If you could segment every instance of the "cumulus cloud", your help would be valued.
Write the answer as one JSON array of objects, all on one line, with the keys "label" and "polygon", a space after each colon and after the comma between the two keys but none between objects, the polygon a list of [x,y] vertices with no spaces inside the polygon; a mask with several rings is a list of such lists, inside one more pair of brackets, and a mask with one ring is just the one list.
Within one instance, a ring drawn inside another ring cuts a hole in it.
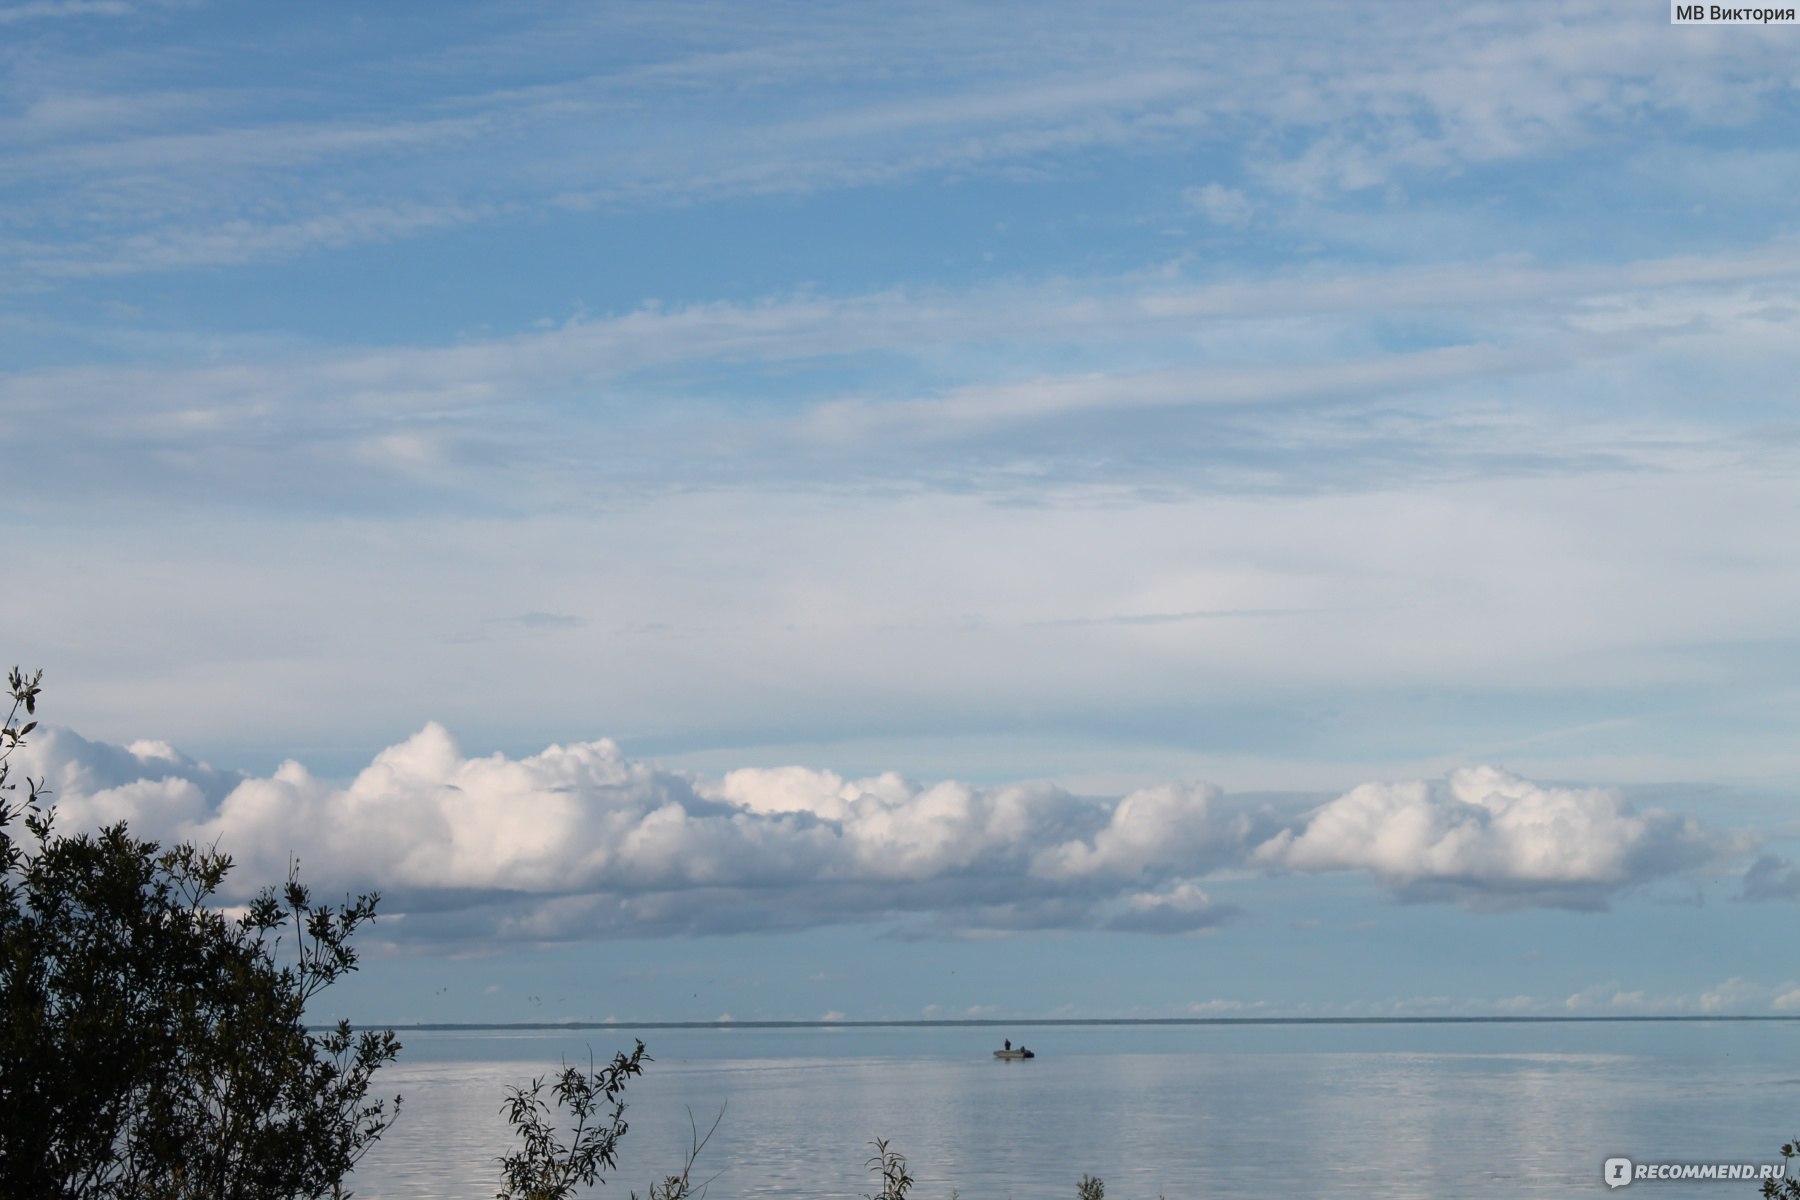
[{"label": "cumulus cloud", "polygon": [[1749,900],[1800,899],[1800,867],[1791,861],[1773,854],[1762,854],[1749,866],[1743,878],[1743,898]]},{"label": "cumulus cloud", "polygon": [[1741,1015],[1770,1011],[1781,1012],[1800,1008],[1800,987],[1790,980],[1771,986],[1735,975],[1696,994],[1658,994],[1641,989],[1628,990],[1616,980],[1589,986],[1568,996],[1560,1005],[1540,1003],[1528,997],[1516,997],[1515,1008],[1551,1012],[1558,1007],[1570,1013],[1603,1015],[1608,1014],[1697,1013],[1703,1015]]},{"label": "cumulus cloud", "polygon": [[1627,991],[1616,979],[1603,983],[1592,985],[1568,996],[1562,1003],[1562,1008],[1572,1013],[1585,1014],[1668,1012],[1687,1010],[1691,1005],[1686,997],[1653,995],[1641,989]]},{"label": "cumulus cloud", "polygon": [[1545,787],[1488,766],[1454,771],[1444,782],[1366,783],[1323,807],[1301,828],[1281,832],[1256,850],[1258,861],[1298,871],[1366,870],[1410,900],[1454,899],[1471,907],[1509,907],[1527,904],[1596,909],[1624,887],[1704,863],[1726,845],[1694,819],[1654,810],[1638,813],[1613,789]]},{"label": "cumulus cloud", "polygon": [[42,727],[15,761],[24,774],[44,782],[64,829],[90,828],[121,821],[161,835],[183,836],[247,779],[242,773],[222,771],[187,757],[165,742],[141,740],[124,747],[90,740],[64,728]]},{"label": "cumulus cloud", "polygon": [[1742,1013],[1778,1006],[1779,996],[1775,994],[1776,990],[1750,980],[1735,976],[1705,991],[1699,998],[1698,1007],[1702,1013],[1711,1014]]},{"label": "cumulus cloud", "polygon": [[1213,928],[1239,911],[1233,906],[1218,903],[1193,882],[1181,882],[1161,892],[1139,892],[1127,897],[1121,910],[1108,921],[1108,928],[1127,931],[1163,933],[1187,933]]},{"label": "cumulus cloud", "polygon": [[1705,861],[1722,843],[1693,820],[1658,812],[1636,813],[1612,791],[1544,787],[1486,767],[1457,772],[1441,783],[1366,784],[1295,820],[1194,783],[1163,783],[1111,799],[1084,798],[1049,784],[919,783],[891,773],[856,779],[804,767],[742,769],[709,779],[630,759],[610,740],[554,745],[528,757],[467,756],[444,727],[433,724],[381,753],[347,784],[322,780],[291,760],[264,777],[218,770],[160,742],[113,746],[50,729],[23,752],[22,768],[49,780],[64,830],[126,820],[140,836],[217,845],[238,859],[231,901],[283,876],[293,856],[309,881],[328,888],[379,889],[401,939],[541,942],[679,933],[723,934],[800,928],[845,921],[886,923],[899,938],[987,935],[1010,931],[1086,929],[1161,935],[1205,932],[1240,913],[1202,884],[1246,871],[1364,870],[1408,899],[1449,899],[1484,908],[1537,904],[1596,907],[1622,888]]},{"label": "cumulus cloud", "polygon": [[982,862],[1020,870],[1029,850],[1057,832],[1079,826],[1092,817],[1094,807],[1048,785],[1015,785],[983,790],[953,780],[922,787],[892,773],[851,783],[830,772],[793,767],[770,770],[748,769],[731,772],[716,786],[701,785],[706,793],[766,820],[819,820],[838,830],[847,861],[835,864],[827,878],[906,880],[967,871]]},{"label": "cumulus cloud", "polygon": [[1118,801],[1106,825],[1089,840],[1070,840],[1039,856],[1038,871],[1051,877],[1068,878],[1101,875],[1137,878],[1154,869],[1183,864],[1219,865],[1238,857],[1251,829],[1247,815],[1223,818],[1216,814],[1220,793],[1213,787],[1175,784],[1136,790]]},{"label": "cumulus cloud", "polygon": [[1216,998],[1205,1001],[1190,1002],[1186,1007],[1186,1014],[1196,1017],[1222,1017],[1254,1015],[1267,1010],[1271,1007],[1266,1000],[1246,1001]]},{"label": "cumulus cloud", "polygon": [[158,743],[117,748],[53,730],[30,747],[26,770],[49,776],[65,829],[125,820],[142,836],[216,844],[238,857],[235,885],[246,891],[281,876],[296,855],[308,880],[335,887],[380,889],[414,936],[548,940],[673,932],[723,933],[802,927],[837,921],[923,919],[922,932],[1104,927],[1186,930],[1218,922],[1232,910],[1177,882],[1166,893],[1142,890],[1220,862],[1217,844],[1235,826],[1210,816],[1211,789],[1159,787],[1112,802],[1085,799],[1044,783],[981,787],[955,781],[919,784],[892,773],[856,780],[806,768],[748,769],[704,780],[629,759],[609,740],[553,746],[527,757],[467,757],[444,727],[434,724],[382,752],[348,784],[326,782],[291,760],[264,778],[221,772]]}]

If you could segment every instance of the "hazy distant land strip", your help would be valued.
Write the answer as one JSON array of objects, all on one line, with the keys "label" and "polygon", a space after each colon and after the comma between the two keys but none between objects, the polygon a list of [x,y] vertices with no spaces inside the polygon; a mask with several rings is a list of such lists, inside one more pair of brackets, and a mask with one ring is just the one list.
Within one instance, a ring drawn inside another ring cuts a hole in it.
[{"label": "hazy distant land strip", "polygon": [[1683,1015],[1585,1015],[1322,1017],[1246,1017],[1049,1019],[845,1020],[645,1021],[469,1023],[426,1023],[356,1027],[423,1031],[450,1031],[636,1029],[958,1028],[1188,1026],[1539,1024],[1762,1022],[1800,1022],[1800,1014],[1748,1015]]}]

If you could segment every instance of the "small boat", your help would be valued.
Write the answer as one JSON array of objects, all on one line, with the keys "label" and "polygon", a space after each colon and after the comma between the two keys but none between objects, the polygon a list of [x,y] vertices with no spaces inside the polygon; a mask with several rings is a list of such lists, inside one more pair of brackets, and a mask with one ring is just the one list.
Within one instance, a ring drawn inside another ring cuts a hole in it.
[{"label": "small boat", "polygon": [[996,1059],[1009,1060],[1025,1060],[1035,1058],[1035,1053],[1026,1048],[1022,1046],[1015,1049],[1010,1048],[996,1050],[992,1052]]}]

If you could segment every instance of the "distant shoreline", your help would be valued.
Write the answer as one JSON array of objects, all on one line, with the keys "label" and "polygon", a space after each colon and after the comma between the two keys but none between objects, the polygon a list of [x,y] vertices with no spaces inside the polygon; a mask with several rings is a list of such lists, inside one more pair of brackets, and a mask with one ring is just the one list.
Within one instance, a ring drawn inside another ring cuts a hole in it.
[{"label": "distant shoreline", "polygon": [[1715,1015],[1585,1015],[1439,1016],[1389,1017],[1220,1017],[1162,1018],[873,1020],[818,1021],[812,1020],[540,1022],[475,1023],[353,1024],[353,1028],[428,1031],[550,1031],[623,1029],[990,1028],[1050,1027],[1375,1025],[1602,1023],[1800,1022],[1800,1015]]}]

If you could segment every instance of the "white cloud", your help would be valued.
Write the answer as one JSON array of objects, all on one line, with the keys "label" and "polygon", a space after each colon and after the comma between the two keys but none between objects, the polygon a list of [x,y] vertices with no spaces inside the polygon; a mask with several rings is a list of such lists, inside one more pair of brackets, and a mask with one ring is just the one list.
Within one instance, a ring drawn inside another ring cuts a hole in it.
[{"label": "white cloud", "polygon": [[[1592,985],[1568,996],[1559,1006],[1565,1011],[1581,1014],[1603,1014],[1612,1013],[1653,1014],[1748,1015],[1771,1011],[1780,1012],[1800,1008],[1800,987],[1791,981],[1772,986],[1741,977],[1734,976],[1697,994],[1657,994],[1640,988],[1628,990],[1616,980]],[[1534,1010],[1541,1011],[1545,1006],[1537,1005]]]},{"label": "white cloud", "polygon": [[1363,785],[1293,825],[1199,785],[1175,783],[1137,789],[1116,800],[1087,800],[1047,784],[917,783],[891,773],[860,779],[800,767],[737,770],[709,780],[628,759],[611,740],[554,745],[527,757],[466,756],[443,727],[433,724],[381,753],[346,785],[329,784],[291,760],[266,777],[220,772],[157,742],[119,748],[51,729],[21,752],[20,770],[49,778],[65,831],[125,819],[140,836],[216,844],[237,858],[234,899],[281,878],[294,855],[309,881],[331,888],[383,890],[403,936],[548,941],[653,933],[782,929],[844,921],[898,922],[896,937],[1049,929],[1100,929],[1171,934],[1212,929],[1240,911],[1202,887],[1201,880],[1250,869],[1366,871],[1411,899],[1453,899],[1472,906],[1598,905],[1623,888],[1707,860],[1723,843],[1691,819],[1633,811],[1612,791],[1543,787],[1486,767],[1458,771],[1440,784]]},{"label": "white cloud", "polygon": [[1225,999],[1210,999],[1212,1000],[1191,1002],[1186,1006],[1185,1011],[1188,1015],[1199,1017],[1243,1016],[1256,1014],[1271,1008],[1266,1000],[1244,1001]]},{"label": "white cloud", "polygon": [[833,773],[790,768],[733,770],[718,785],[700,784],[700,790],[753,813],[774,817],[801,813],[835,824],[849,860],[832,871],[828,877],[919,879],[967,868],[995,854],[1018,862],[1027,848],[1041,843],[1046,831],[1078,817],[1088,807],[1048,785],[1012,785],[984,790],[950,780],[924,787],[892,773],[850,782]]},{"label": "white cloud", "polygon": [[[1075,832],[1099,831],[1105,848],[1112,828],[1137,829],[1131,806],[1110,826],[1111,808],[1042,784],[984,788],[952,781],[923,786],[891,774],[855,781],[801,768],[738,771],[708,782],[626,759],[612,741],[556,745],[528,758],[466,757],[443,727],[434,724],[380,754],[346,786],[331,785],[291,760],[266,777],[228,777],[156,747],[138,754],[56,732],[28,748],[27,769],[49,774],[67,827],[125,819],[143,835],[220,844],[236,854],[240,889],[278,878],[295,854],[309,879],[334,886],[382,888],[403,912],[497,906],[486,923],[508,936],[543,940],[659,930],[768,928],[929,912],[946,927],[1032,928],[1097,924],[1115,888],[1041,878],[1031,871],[1035,854]],[[1180,857],[1128,848],[1099,855],[1127,854],[1117,871],[1156,879]],[[1186,891],[1165,902],[1190,927],[1225,910],[1201,912]],[[1160,827],[1180,844],[1172,813]]]},{"label": "white cloud", "polygon": [[1735,976],[1703,992],[1697,1001],[1700,1012],[1707,1014],[1742,1014],[1780,1007],[1779,998],[1769,986]]},{"label": "white cloud", "polygon": [[1652,995],[1641,989],[1626,991],[1617,980],[1592,985],[1568,996],[1561,1005],[1568,1012],[1579,1014],[1681,1012],[1691,1008],[1691,1002],[1685,997]]},{"label": "white cloud", "polygon": [[1420,898],[1455,898],[1476,906],[1506,906],[1523,903],[1597,907],[1624,887],[1708,861],[1727,846],[1693,819],[1656,811],[1636,813],[1615,790],[1545,787],[1489,767],[1456,770],[1443,783],[1364,784],[1322,808],[1301,829],[1284,831],[1257,849],[1258,861],[1299,871],[1366,870],[1404,895]]},{"label": "white cloud", "polygon": [[1220,793],[1215,787],[1175,784],[1137,790],[1123,797],[1114,808],[1107,825],[1088,840],[1071,840],[1037,856],[1036,872],[1056,879],[1100,875],[1135,878],[1154,868],[1194,869],[1238,858],[1250,825],[1245,816],[1221,819],[1214,814]]},{"label": "white cloud", "polygon": [[245,779],[240,773],[220,771],[184,756],[166,742],[141,740],[124,747],[88,740],[68,730],[48,725],[40,729],[17,761],[24,765],[23,774],[43,781],[64,828],[91,828],[124,820],[139,829],[183,837]]},{"label": "white cloud", "polygon": [[1106,927],[1120,931],[1156,933],[1189,933],[1214,928],[1237,913],[1237,907],[1216,902],[1196,884],[1184,881],[1158,892],[1138,892],[1126,897],[1123,907],[1109,919]]}]

